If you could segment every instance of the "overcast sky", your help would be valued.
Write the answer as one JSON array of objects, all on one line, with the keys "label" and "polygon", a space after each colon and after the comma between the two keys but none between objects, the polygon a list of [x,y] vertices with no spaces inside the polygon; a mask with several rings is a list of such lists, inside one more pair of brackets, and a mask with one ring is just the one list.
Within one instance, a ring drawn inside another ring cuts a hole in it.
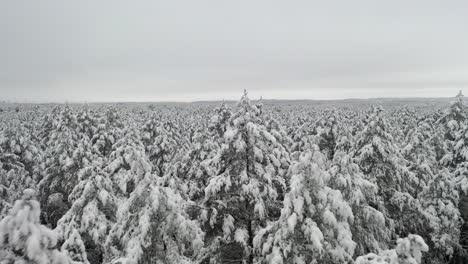
[{"label": "overcast sky", "polygon": [[132,1],[108,0],[50,1],[6,0],[0,2],[0,100],[33,101],[180,101],[238,99],[246,88],[252,97],[284,99],[314,99],[386,97],[441,97],[455,96],[459,89],[468,88],[468,1],[395,0],[387,1],[349,1],[201,0]]}]

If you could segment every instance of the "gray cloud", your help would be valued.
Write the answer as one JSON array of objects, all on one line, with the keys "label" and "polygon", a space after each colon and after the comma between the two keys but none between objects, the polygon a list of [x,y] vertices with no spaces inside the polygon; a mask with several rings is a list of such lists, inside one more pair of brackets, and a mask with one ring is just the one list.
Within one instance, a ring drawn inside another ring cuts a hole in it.
[{"label": "gray cloud", "polygon": [[203,100],[238,97],[244,88],[249,89],[251,95],[268,98],[321,98],[419,96],[450,96],[468,85],[468,35],[465,30],[468,23],[468,1],[325,1],[276,1],[256,0],[224,1],[214,0],[184,1],[142,1],[132,2],[116,0],[92,1],[68,1],[52,0],[34,1],[18,0],[0,2],[0,99],[47,101],[157,100]]}]

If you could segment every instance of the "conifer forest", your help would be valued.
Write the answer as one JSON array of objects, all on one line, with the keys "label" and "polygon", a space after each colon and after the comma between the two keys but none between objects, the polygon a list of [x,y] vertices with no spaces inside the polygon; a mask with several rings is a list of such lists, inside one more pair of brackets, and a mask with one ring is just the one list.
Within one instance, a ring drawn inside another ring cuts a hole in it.
[{"label": "conifer forest", "polygon": [[245,90],[237,101],[178,103],[0,104],[0,264],[99,264],[187,264],[191,263],[210,264],[418,264],[468,264],[468,110],[462,93],[449,99],[389,99],[324,101],[279,101],[251,99]]}]

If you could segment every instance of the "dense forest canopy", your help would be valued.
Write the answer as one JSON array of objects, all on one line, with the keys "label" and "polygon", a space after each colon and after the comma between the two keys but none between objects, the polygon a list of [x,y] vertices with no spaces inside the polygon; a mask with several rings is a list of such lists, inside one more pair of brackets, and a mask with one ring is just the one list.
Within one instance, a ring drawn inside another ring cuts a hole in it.
[{"label": "dense forest canopy", "polygon": [[468,263],[468,129],[467,110],[461,93],[451,101],[429,99],[407,100],[351,100],[328,102],[250,100],[245,91],[239,102],[199,103],[66,104],[0,104],[0,263],[249,263],[357,263]]}]

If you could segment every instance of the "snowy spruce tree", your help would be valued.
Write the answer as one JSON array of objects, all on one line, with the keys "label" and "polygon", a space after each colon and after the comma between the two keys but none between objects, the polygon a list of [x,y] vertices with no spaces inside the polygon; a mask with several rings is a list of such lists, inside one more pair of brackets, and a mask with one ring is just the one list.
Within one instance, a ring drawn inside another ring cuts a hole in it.
[{"label": "snowy spruce tree", "polygon": [[117,141],[113,146],[108,161],[108,163],[104,170],[109,176],[112,182],[114,194],[119,201],[124,201],[129,197],[130,193],[134,190],[137,183],[144,178],[147,173],[152,173],[152,167],[145,153],[145,148],[141,140],[139,132],[135,129],[131,129],[124,130],[122,138]]},{"label": "snowy spruce tree", "polygon": [[338,133],[340,128],[338,126],[338,116],[335,110],[331,110],[324,114],[324,117],[318,122],[316,130],[317,130],[317,135],[318,145],[322,153],[324,153],[328,160],[332,160],[334,155],[335,149],[337,143]]},{"label": "snowy spruce tree", "polygon": [[459,165],[468,162],[468,124],[463,123],[453,134],[453,140],[446,142],[449,147],[445,155],[440,162],[444,165],[449,166],[453,169],[457,169]]},{"label": "snowy spruce tree", "polygon": [[[67,246],[74,246],[75,250],[82,248],[81,243],[85,248],[87,257],[85,260],[91,263],[102,263],[105,249],[103,244],[111,227],[116,219],[115,212],[117,209],[116,201],[112,187],[112,182],[107,175],[101,168],[102,165],[98,157],[95,162],[79,171],[79,181],[73,190],[69,197],[71,207],[63,217],[58,222],[56,230]],[[83,252],[79,252],[79,259],[83,259]]]},{"label": "snowy spruce tree", "polygon": [[[440,161],[441,165],[448,166],[451,173],[451,179],[454,183],[455,188],[458,192],[459,196],[458,203],[458,209],[462,220],[459,239],[452,244],[459,245],[465,250],[456,250],[454,254],[455,258],[459,258],[468,259],[466,251],[468,247],[468,126],[466,118],[467,109],[462,96],[461,90],[455,101],[440,119],[439,122],[442,126],[441,131],[445,131],[445,142],[444,140],[445,155]],[[444,185],[443,193],[449,193],[454,191],[450,189],[450,185]],[[457,217],[453,222],[457,223]]]},{"label": "snowy spruce tree", "polygon": [[40,126],[40,130],[38,134],[41,145],[43,149],[43,150],[47,149],[50,137],[55,129],[62,111],[60,106],[57,105],[52,109],[50,113],[44,115]]},{"label": "snowy spruce tree", "polygon": [[349,263],[352,259],[356,245],[352,238],[350,225],[354,218],[352,209],[344,199],[340,191],[328,187],[330,176],[325,169],[326,157],[318,151],[318,147],[316,145],[314,151],[307,151],[300,156],[298,161],[292,164],[289,171],[290,177],[289,191],[285,195],[281,212],[279,219],[269,224],[258,232],[255,238],[255,249],[263,256],[259,260],[263,263],[272,263],[276,264],[289,263]]},{"label": "snowy spruce tree", "polygon": [[215,109],[214,113],[211,118],[210,120],[209,129],[212,134],[217,141],[220,142],[222,141],[224,137],[224,133],[226,132],[229,121],[232,115],[232,111],[231,110],[224,101],[223,101],[221,105]]},{"label": "snowy spruce tree", "polygon": [[361,256],[356,259],[355,264],[422,264],[422,259],[423,253],[429,251],[428,245],[424,241],[420,236],[411,234],[404,238],[399,238],[396,245],[395,249],[388,250],[380,252],[379,254],[371,253],[364,256]]},{"label": "snowy spruce tree", "polygon": [[91,139],[91,143],[95,152],[100,154],[101,157],[108,158],[112,151],[112,147],[121,136],[121,130],[117,127],[112,126],[112,122],[108,121],[106,117],[100,117],[97,121],[97,125],[95,130],[93,134],[90,138]]},{"label": "snowy spruce tree", "polygon": [[[79,233],[76,229],[74,229],[63,244],[62,243],[61,249],[70,259],[73,264],[91,264],[88,260],[88,254],[87,256],[85,245]],[[103,263],[101,262],[95,262],[98,263]]]},{"label": "snowy spruce tree", "polygon": [[404,146],[401,151],[408,163],[409,167],[409,171],[413,173],[417,181],[413,186],[413,197],[417,197],[418,195],[434,176],[434,172],[437,173],[437,156],[435,147],[432,143],[434,139],[433,136],[434,132],[430,123],[422,122],[410,130],[407,135]]},{"label": "snowy spruce tree", "polygon": [[0,145],[0,190],[1,194],[0,205],[0,219],[7,214],[9,209],[13,206],[14,202],[22,196],[23,190],[34,187],[36,183],[26,169],[21,159],[18,155],[10,153],[4,151]]},{"label": "snowy spruce tree", "polygon": [[77,114],[76,117],[77,125],[77,129],[80,134],[85,135],[89,138],[92,138],[95,133],[95,131],[97,127],[97,119],[96,115],[89,105],[85,105]]},{"label": "snowy spruce tree", "polygon": [[165,263],[169,264],[188,263],[196,263],[203,246],[203,234],[197,222],[189,219],[185,209],[186,202],[176,193],[168,188],[159,186],[154,182],[154,178],[150,173],[146,173],[143,178],[137,184],[127,200],[119,208],[117,214],[117,220],[110,231],[106,241],[107,252],[105,262],[128,264]]},{"label": "snowy spruce tree", "polygon": [[455,100],[436,122],[439,125],[438,132],[443,134],[443,140],[442,147],[445,155],[439,160],[442,165],[453,167],[451,168],[456,168],[459,163],[464,162],[465,159],[460,150],[463,150],[463,139],[465,136],[466,129],[467,123],[466,125],[467,117],[466,119],[467,108],[465,104],[463,95],[460,91]]},{"label": "snowy spruce tree", "polygon": [[41,168],[42,156],[42,152],[39,145],[32,137],[32,131],[26,128],[23,123],[19,122],[5,124],[6,126],[0,133],[0,146],[1,150],[4,155],[12,155],[16,156],[14,159],[20,162],[31,178],[35,180],[39,179],[42,172]]},{"label": "snowy spruce tree", "polygon": [[39,183],[39,189],[41,193],[41,203],[44,208],[44,212],[47,217],[46,222],[55,227],[57,221],[70,207],[70,203],[68,198],[74,188],[79,181],[78,172],[83,168],[91,164],[95,156],[91,148],[89,140],[86,136],[78,140],[75,134],[67,128],[63,128],[57,135],[56,141],[54,136],[50,139],[54,141],[50,151],[46,151],[45,172],[44,177]]},{"label": "snowy spruce tree", "polygon": [[43,264],[64,264],[71,263],[68,257],[56,248],[57,240],[57,235],[45,226],[40,224],[40,207],[39,202],[35,200],[35,191],[31,189],[24,190],[22,199],[16,201],[8,216],[0,220],[0,263],[20,263]]},{"label": "snowy spruce tree", "polygon": [[12,202],[21,197],[23,190],[34,186],[42,173],[42,153],[40,149],[36,144],[31,137],[31,132],[22,122],[15,121],[3,124],[6,126],[0,131],[0,167],[4,176],[0,178],[0,183],[9,188],[9,201]]},{"label": "snowy spruce tree", "polygon": [[112,106],[107,106],[103,112],[105,113],[106,121],[109,127],[111,127],[117,130],[117,131],[122,130],[125,126],[126,125],[122,117],[124,115],[116,107],[111,105]]},{"label": "snowy spruce tree", "polygon": [[145,123],[142,129],[142,140],[148,157],[153,166],[154,170],[158,176],[163,176],[171,166],[174,158],[179,151],[185,151],[181,137],[176,128],[172,123],[173,122],[158,120],[158,116],[154,115]]},{"label": "snowy spruce tree", "polygon": [[414,216],[420,219],[419,206],[419,201],[411,195],[417,185],[418,181],[414,173],[410,172],[406,165],[406,161],[402,156],[390,132],[390,127],[381,107],[374,107],[373,111],[366,121],[367,125],[361,133],[356,143],[354,151],[359,166],[368,180],[378,186],[377,203],[372,206],[383,214],[386,219],[386,226],[391,230],[395,230],[395,235],[404,235],[418,231],[421,224],[419,221],[408,221]]},{"label": "snowy spruce tree", "polygon": [[[275,137],[276,141],[283,146],[288,153],[290,153],[290,149],[293,143],[292,139],[289,137],[288,133],[283,125],[281,125],[277,118],[274,115],[265,113],[264,115],[266,115],[264,119],[265,121],[265,126],[268,132],[274,137]],[[291,162],[290,159],[290,155],[288,155],[284,157],[288,159],[281,163],[286,166],[282,168],[285,170],[289,169],[287,167]]]},{"label": "snowy spruce tree", "polygon": [[459,243],[461,229],[463,221],[458,207],[459,201],[459,194],[450,173],[447,169],[443,169],[430,181],[428,185],[420,195],[423,214],[427,225],[426,229],[428,233],[420,234],[425,238],[431,248],[430,259],[442,262],[447,262],[453,257],[455,252],[463,251]]},{"label": "snowy spruce tree", "polygon": [[218,144],[212,140],[211,134],[206,131],[197,131],[193,136],[192,142],[187,152],[182,152],[177,155],[172,165],[160,181],[162,185],[167,186],[174,190],[177,190],[182,196],[191,200],[201,202],[205,195],[205,187],[207,186],[209,178],[213,175],[214,171],[210,165],[210,160],[214,158],[219,148]]},{"label": "snowy spruce tree", "polygon": [[50,216],[52,212],[61,212],[58,217],[46,217],[45,221],[55,227],[56,221],[61,217],[61,213],[68,208],[55,208],[51,207],[49,196],[54,195],[50,198],[61,196],[65,206],[67,203],[67,198],[77,181],[76,172],[79,170],[80,166],[73,156],[81,137],[76,133],[78,126],[76,115],[72,112],[71,107],[67,106],[62,109],[58,107],[54,108],[53,112],[49,119],[45,120],[48,125],[44,124],[45,128],[42,140],[44,149],[43,164],[44,168],[43,177],[38,184],[40,195],[40,202],[45,216]]},{"label": "snowy spruce tree", "polygon": [[458,130],[464,125],[467,119],[467,108],[464,102],[464,97],[461,91],[457,95],[454,102],[451,105],[440,118],[437,123],[441,124],[444,128],[445,134],[445,140],[452,141],[456,140],[458,134]]},{"label": "snowy spruce tree", "polygon": [[257,230],[278,211],[278,198],[283,193],[285,188],[283,164],[287,159],[288,154],[285,149],[265,127],[262,123],[261,113],[258,107],[251,104],[246,91],[238,104],[237,112],[232,115],[229,121],[220,150],[212,160],[212,164],[217,172],[211,177],[205,190],[205,199],[204,206],[208,211],[201,216],[209,225],[207,229],[207,242],[210,252],[209,258],[213,263],[238,259],[244,259],[248,263],[253,263],[254,258],[253,245],[253,238]]},{"label": "snowy spruce tree", "polygon": [[319,139],[316,134],[316,129],[313,122],[307,118],[299,117],[298,122],[300,125],[295,129],[290,132],[290,136],[292,140],[292,142],[290,150],[292,158],[298,158],[301,154],[307,150],[312,150],[314,145],[318,145]]},{"label": "snowy spruce tree", "polygon": [[355,219],[350,223],[350,227],[356,246],[355,254],[360,255],[370,252],[375,252],[387,247],[387,243],[390,239],[391,232],[385,224],[385,219],[383,214],[372,206],[376,204],[378,200],[377,196],[378,190],[378,186],[365,178],[354,157],[354,153],[351,151],[352,145],[347,136],[343,136],[337,142],[332,166],[329,170],[330,174],[330,180],[328,185],[332,188],[338,190],[342,193],[343,199],[348,203],[352,210]]}]

